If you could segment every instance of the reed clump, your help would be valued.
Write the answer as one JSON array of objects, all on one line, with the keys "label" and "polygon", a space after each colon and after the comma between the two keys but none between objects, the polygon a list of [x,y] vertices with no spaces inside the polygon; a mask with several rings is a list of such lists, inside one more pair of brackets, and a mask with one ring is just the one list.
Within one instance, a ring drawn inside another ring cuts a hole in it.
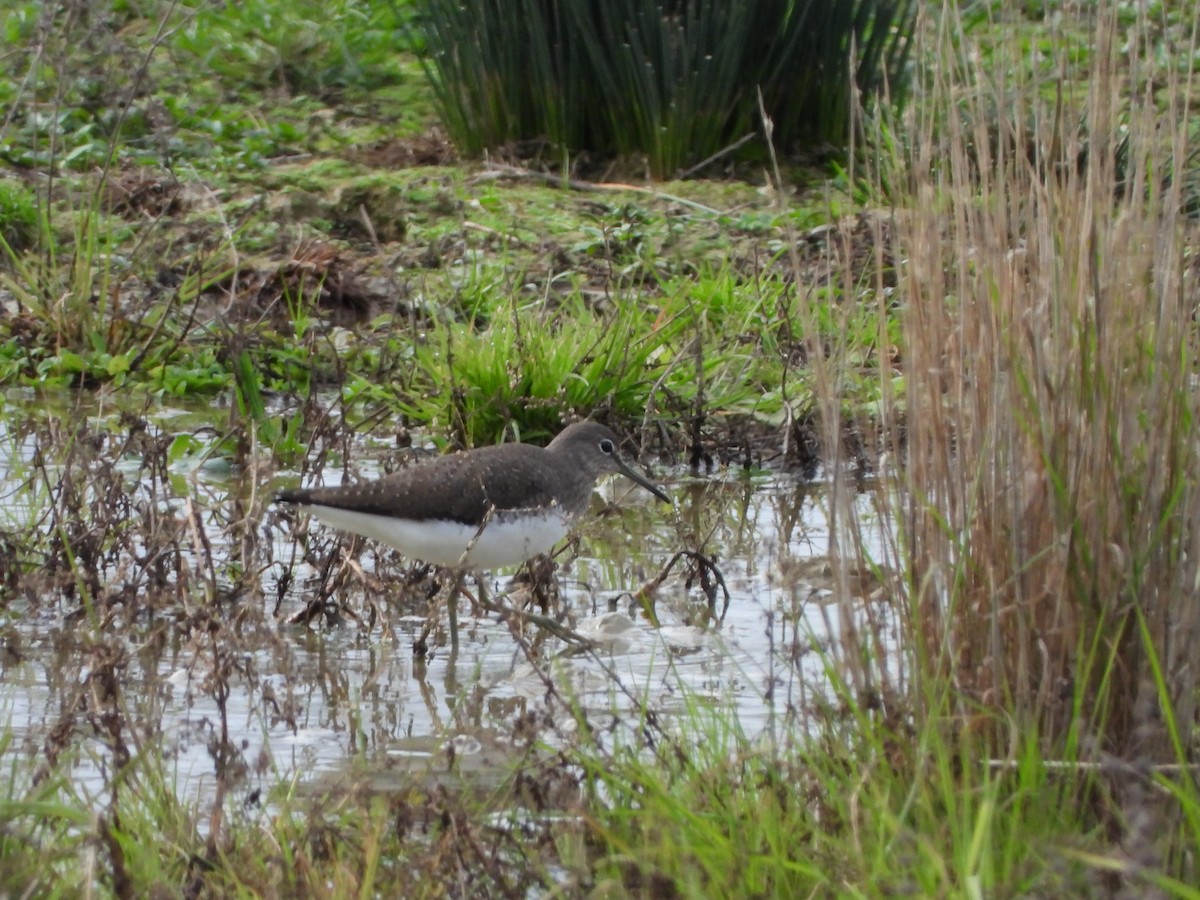
[{"label": "reed clump", "polygon": [[429,53],[427,66],[441,120],[455,144],[469,155],[531,142],[564,154],[586,151],[642,158],[653,177],[670,177],[740,147],[761,131],[760,103],[773,122],[773,140],[782,147],[842,146],[849,134],[851,101],[855,96],[895,103],[903,97],[908,79],[907,61],[917,6],[912,0],[760,0],[736,4],[698,0],[607,0],[497,2],[493,0],[424,0],[419,17]]},{"label": "reed clump", "polygon": [[[1185,762],[1196,714],[1196,649],[1200,642],[1200,455],[1195,433],[1200,343],[1194,316],[1200,297],[1194,256],[1200,225],[1187,215],[1189,115],[1197,99],[1190,74],[1173,69],[1150,81],[1142,54],[1155,52],[1155,22],[1121,22],[1113,4],[1069,23],[1091,33],[1089,56],[1056,59],[1057,92],[1013,52],[974,45],[949,16],[938,32],[940,68],[922,86],[927,95],[907,124],[912,150],[904,160],[913,202],[895,220],[896,258],[904,260],[900,277],[905,394],[891,405],[905,423],[889,463],[900,494],[880,496],[896,516],[890,547],[902,576],[894,587],[907,606],[912,670],[956,719],[990,733],[997,754],[1036,732],[1047,751],[1098,760],[1107,754],[1148,763]],[[1063,89],[1067,77],[1084,88],[1073,96]],[[989,69],[974,64],[992,52]]]}]

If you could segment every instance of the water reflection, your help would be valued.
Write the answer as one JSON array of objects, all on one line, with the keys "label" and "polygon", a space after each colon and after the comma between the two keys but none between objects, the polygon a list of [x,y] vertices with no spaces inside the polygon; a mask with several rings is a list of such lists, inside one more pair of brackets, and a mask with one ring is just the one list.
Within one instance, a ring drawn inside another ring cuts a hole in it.
[{"label": "water reflection", "polygon": [[[310,580],[322,577],[303,557],[285,523],[261,501],[265,490],[253,472],[197,467],[164,480],[139,481],[137,466],[123,466],[130,507],[175,523],[175,528],[137,534],[128,546],[141,562],[115,561],[103,571],[112,584],[128,578],[134,597],[169,583],[179,600],[142,609],[129,597],[104,609],[97,593],[90,608],[72,591],[35,596],[9,590],[0,616],[0,718],[18,740],[8,750],[33,755],[82,750],[74,777],[99,783],[120,746],[167,755],[187,796],[212,784],[218,759],[235,757],[245,785],[269,786],[281,779],[315,780],[355,765],[392,778],[409,771],[429,777],[484,770],[499,758],[521,758],[533,744],[567,741],[575,724],[567,708],[572,703],[609,728],[636,724],[646,705],[660,715],[679,710],[687,697],[731,706],[749,733],[763,730],[781,710],[801,708],[825,680],[819,648],[836,635],[838,611],[829,604],[832,583],[823,561],[829,530],[818,487],[776,474],[667,481],[673,512],[618,481],[603,485],[579,534],[560,558],[558,606],[548,613],[591,643],[584,649],[486,613],[459,599],[460,650],[452,654],[443,627],[435,630],[426,659],[412,653],[425,622],[428,595],[404,582],[409,563],[370,545],[349,556],[332,547],[348,570],[339,599],[353,616],[339,626],[285,624],[308,602]],[[0,434],[0,493],[11,500],[5,529],[18,538],[53,521],[37,515],[31,470],[53,480],[47,433],[35,417]],[[731,595],[721,622],[712,623],[708,597],[683,565],[664,581],[648,606],[637,594],[681,548],[703,553],[715,562]],[[96,454],[129,445],[121,425],[94,415]],[[177,413],[144,417],[149,436],[165,438],[195,423]],[[507,590],[508,574],[489,575],[485,586],[495,595]],[[171,566],[152,579],[144,574],[155,558],[171,559]],[[161,554],[154,535],[171,535],[177,554]],[[101,673],[117,686],[112,697],[99,690]],[[316,531],[311,538],[335,545],[342,537]],[[123,731],[105,730],[116,710]]]}]

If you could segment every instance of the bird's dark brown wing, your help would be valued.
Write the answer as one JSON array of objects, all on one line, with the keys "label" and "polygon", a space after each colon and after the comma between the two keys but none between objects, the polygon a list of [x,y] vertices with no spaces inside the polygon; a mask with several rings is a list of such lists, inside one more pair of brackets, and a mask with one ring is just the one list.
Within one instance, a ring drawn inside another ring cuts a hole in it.
[{"label": "bird's dark brown wing", "polygon": [[282,492],[276,498],[279,502],[328,506],[359,512],[418,520],[447,519],[474,524],[479,523],[490,508],[498,512],[515,509],[539,508],[550,505],[554,498],[555,477],[544,450],[526,445],[505,444],[477,449],[473,452],[444,455],[378,480],[350,486],[290,490]]}]

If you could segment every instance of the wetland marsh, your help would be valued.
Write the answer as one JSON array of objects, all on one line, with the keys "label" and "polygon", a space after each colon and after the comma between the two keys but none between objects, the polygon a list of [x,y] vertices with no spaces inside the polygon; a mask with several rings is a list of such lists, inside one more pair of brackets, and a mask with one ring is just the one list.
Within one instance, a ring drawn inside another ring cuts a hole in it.
[{"label": "wetland marsh", "polygon": [[[464,159],[439,124],[417,4],[339,2],[28,3],[0,3],[6,37],[0,146],[0,880],[0,896],[306,897],[1197,896],[1200,523],[1199,369],[1197,11],[1182,4],[892,4],[887,34],[912,85],[904,107],[859,98],[847,148],[775,147],[770,121],[695,170],[628,155],[561,154],[536,139]],[[370,479],[432,454],[514,440],[542,443],[581,418],[609,424],[673,501],[669,507],[617,480],[600,485],[581,524],[549,562],[485,575],[456,597],[460,645],[447,640],[450,577],[271,503],[278,489]]]}]

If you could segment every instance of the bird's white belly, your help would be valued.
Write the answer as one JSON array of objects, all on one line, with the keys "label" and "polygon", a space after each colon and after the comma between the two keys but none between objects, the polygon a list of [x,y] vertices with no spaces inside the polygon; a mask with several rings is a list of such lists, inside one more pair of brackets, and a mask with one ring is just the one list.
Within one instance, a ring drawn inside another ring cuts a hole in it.
[{"label": "bird's white belly", "polygon": [[436,565],[488,569],[516,565],[536,555],[547,552],[568,533],[571,523],[558,507],[496,515],[482,528],[447,520],[418,521],[357,512],[319,505],[302,505],[303,509],[325,524],[370,538],[397,549],[406,556]]}]

